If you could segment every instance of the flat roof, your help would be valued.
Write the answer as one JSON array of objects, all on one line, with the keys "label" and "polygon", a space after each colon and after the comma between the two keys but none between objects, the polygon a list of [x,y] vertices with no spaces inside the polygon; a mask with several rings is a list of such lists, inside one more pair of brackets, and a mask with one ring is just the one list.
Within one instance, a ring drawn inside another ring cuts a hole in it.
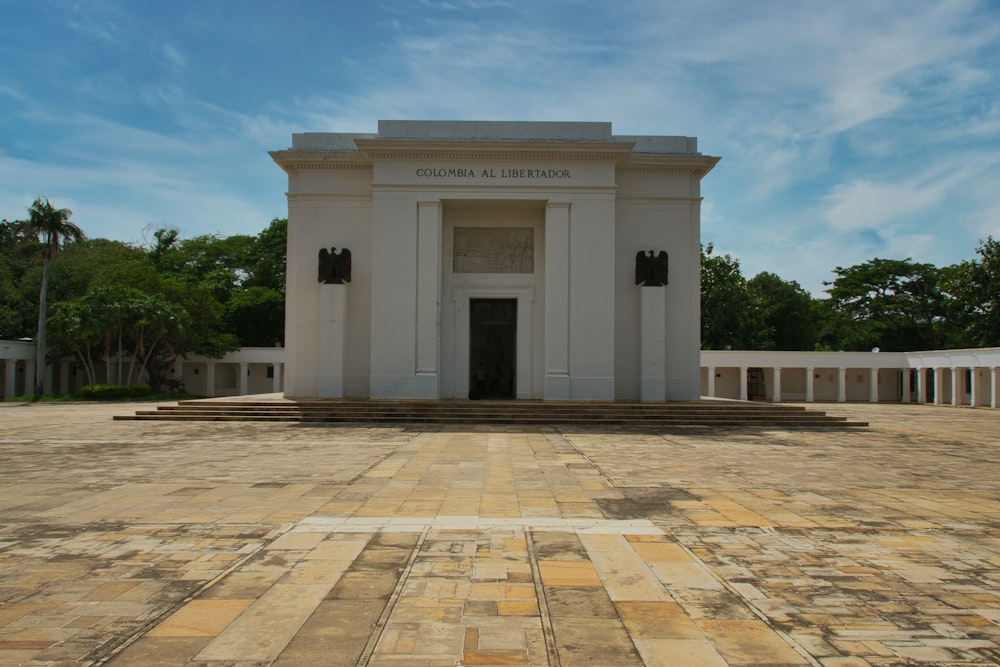
[{"label": "flat roof", "polygon": [[633,153],[668,154],[698,154],[696,138],[684,136],[630,135],[613,135],[611,122],[494,121],[437,121],[415,120],[378,120],[378,133],[307,133],[293,134],[292,150],[356,151],[355,139],[378,140],[477,141],[601,142],[634,144]]}]

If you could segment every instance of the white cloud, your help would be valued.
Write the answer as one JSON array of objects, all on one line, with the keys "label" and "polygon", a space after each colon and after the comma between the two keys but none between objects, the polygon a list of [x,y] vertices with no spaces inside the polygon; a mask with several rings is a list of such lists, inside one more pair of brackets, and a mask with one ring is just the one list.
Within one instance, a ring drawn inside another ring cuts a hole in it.
[{"label": "white cloud", "polygon": [[878,183],[867,180],[858,180],[839,185],[824,200],[828,207],[825,214],[826,221],[836,231],[856,231],[864,229],[880,229],[889,223],[924,210],[940,202],[945,193],[945,187],[921,185],[916,183]]},{"label": "white cloud", "polygon": [[182,53],[175,47],[169,44],[164,44],[162,47],[162,54],[166,61],[166,64],[171,70],[176,71],[182,69],[186,63],[186,59]]},{"label": "white cloud", "polygon": [[[996,8],[970,0],[929,3],[849,1],[834,2],[705,0],[697,3],[652,3],[642,0],[518,4],[497,0],[453,0],[376,4],[350,44],[317,41],[323,26],[297,26],[302,54],[323,53],[315,68],[301,67],[300,51],[276,32],[270,49],[221,54],[222,39],[209,50],[190,38],[191,17],[149,32],[151,14],[77,0],[65,18],[114,70],[59,73],[65,62],[53,59],[53,77],[64,76],[67,99],[46,104],[33,79],[0,76],[0,96],[13,110],[6,118],[32,119],[29,130],[0,118],[6,156],[0,156],[0,215],[19,214],[34,195],[64,191],[114,225],[193,221],[224,230],[232,218],[283,215],[284,177],[264,151],[288,146],[293,131],[373,132],[378,118],[518,120],[611,120],[618,134],[685,134],[698,137],[702,151],[724,157],[705,182],[704,239],[726,239],[735,255],[756,271],[769,267],[815,291],[832,266],[862,262],[877,252],[941,263],[945,249],[970,255],[975,235],[997,232],[1000,169],[997,164],[1000,117]],[[201,20],[199,38],[214,27]],[[950,231],[933,228],[945,219]]]}]

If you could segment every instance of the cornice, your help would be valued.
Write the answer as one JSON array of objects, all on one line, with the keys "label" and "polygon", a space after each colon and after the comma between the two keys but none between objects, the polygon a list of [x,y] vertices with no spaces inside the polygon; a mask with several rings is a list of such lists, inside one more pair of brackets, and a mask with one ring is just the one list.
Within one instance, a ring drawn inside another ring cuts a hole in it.
[{"label": "cornice", "polygon": [[270,151],[271,158],[285,171],[289,173],[302,169],[371,170],[375,160],[414,160],[525,161],[614,163],[618,172],[655,174],[680,173],[703,176],[712,170],[721,158],[699,154],[631,154],[633,144],[613,142],[463,141],[436,141],[357,139],[359,151],[311,150]]},{"label": "cornice", "polygon": [[394,139],[359,139],[355,141],[361,153],[370,159],[425,160],[504,160],[618,162],[628,156],[634,144],[619,142],[516,141],[416,140]]},{"label": "cornice", "polygon": [[680,154],[632,154],[617,166],[616,171],[620,173],[645,173],[649,174],[682,173],[703,176],[712,170],[721,158],[699,154],[688,155]]},{"label": "cornice", "polygon": [[350,151],[296,150],[270,151],[269,153],[273,160],[287,173],[303,169],[372,170],[374,165],[357,152]]}]

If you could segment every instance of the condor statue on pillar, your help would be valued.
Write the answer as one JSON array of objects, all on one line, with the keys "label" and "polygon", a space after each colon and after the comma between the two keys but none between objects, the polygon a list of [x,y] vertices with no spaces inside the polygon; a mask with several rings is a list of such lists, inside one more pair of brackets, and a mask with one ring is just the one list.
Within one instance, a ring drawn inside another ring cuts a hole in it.
[{"label": "condor statue on pillar", "polygon": [[[699,398],[699,334],[700,182],[720,158],[699,154],[694,137],[613,135],[610,123],[379,121],[377,134],[296,133],[290,149],[270,153],[289,178],[285,394],[290,397],[465,398],[576,400],[674,400]],[[669,285],[636,285],[636,254],[651,249],[669,253]],[[317,279],[320,249],[350,248],[351,280],[335,284]]]}]

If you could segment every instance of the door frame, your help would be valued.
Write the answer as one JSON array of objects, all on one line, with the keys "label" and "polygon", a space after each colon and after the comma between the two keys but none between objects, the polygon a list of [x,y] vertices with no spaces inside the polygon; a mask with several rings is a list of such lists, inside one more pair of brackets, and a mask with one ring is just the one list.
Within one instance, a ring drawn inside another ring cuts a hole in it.
[{"label": "door frame", "polygon": [[[488,298],[476,297],[470,299],[470,316],[469,339],[470,356],[469,360],[470,374],[470,399],[481,398],[488,400],[510,400],[516,398],[517,360],[517,298]],[[472,355],[473,350],[479,348],[480,352],[479,360],[481,365],[491,355],[485,351],[484,346],[475,344],[479,335],[494,340],[511,353],[499,368],[501,379],[509,374],[509,382],[503,382],[503,390],[498,386],[494,394],[478,395],[474,397],[472,393],[473,389],[484,389],[487,387],[477,387],[473,375],[479,371],[473,368],[476,360]],[[503,319],[494,320],[488,324],[484,322],[472,322],[471,316],[474,311],[471,307],[473,300],[487,305],[487,308],[494,309],[501,304],[505,305]],[[509,313],[509,319],[505,318]]]},{"label": "door frame", "polygon": [[453,337],[454,345],[452,360],[455,397],[467,398],[470,390],[469,384],[470,370],[471,302],[472,298],[497,299],[516,299],[517,305],[515,340],[515,399],[531,399],[532,358],[533,306],[535,295],[534,286],[498,286],[453,287],[451,297],[455,313]]}]

